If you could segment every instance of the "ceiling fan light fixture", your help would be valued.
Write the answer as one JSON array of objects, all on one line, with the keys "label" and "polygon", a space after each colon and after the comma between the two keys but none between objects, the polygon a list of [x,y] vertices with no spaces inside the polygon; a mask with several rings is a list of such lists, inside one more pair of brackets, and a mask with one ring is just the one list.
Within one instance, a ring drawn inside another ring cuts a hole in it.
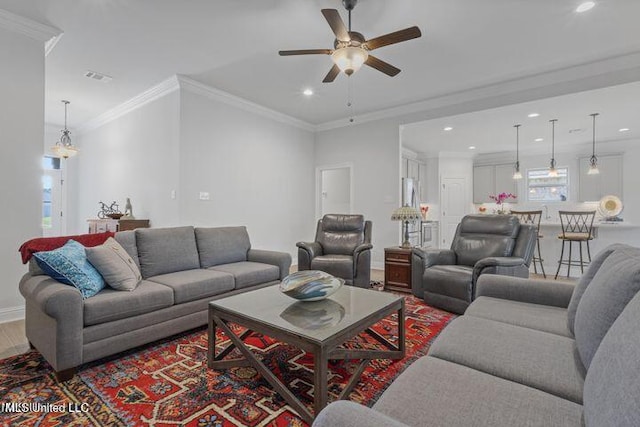
[{"label": "ceiling fan light fixture", "polygon": [[347,47],[339,48],[334,51],[331,56],[333,61],[340,69],[343,72],[349,76],[358,71],[367,60],[369,55],[365,49],[360,47],[349,46]]}]

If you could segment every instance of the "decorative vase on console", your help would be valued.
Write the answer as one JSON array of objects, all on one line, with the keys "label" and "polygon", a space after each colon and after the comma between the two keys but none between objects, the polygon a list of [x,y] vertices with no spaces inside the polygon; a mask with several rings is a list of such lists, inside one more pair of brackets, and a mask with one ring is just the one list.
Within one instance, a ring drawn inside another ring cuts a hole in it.
[{"label": "decorative vase on console", "polygon": [[498,207],[497,211],[495,212],[498,214],[506,214],[505,208],[504,204],[505,200],[512,198],[515,199],[516,195],[509,193],[508,193],[503,192],[496,195],[490,195],[489,198],[495,201],[495,202]]}]

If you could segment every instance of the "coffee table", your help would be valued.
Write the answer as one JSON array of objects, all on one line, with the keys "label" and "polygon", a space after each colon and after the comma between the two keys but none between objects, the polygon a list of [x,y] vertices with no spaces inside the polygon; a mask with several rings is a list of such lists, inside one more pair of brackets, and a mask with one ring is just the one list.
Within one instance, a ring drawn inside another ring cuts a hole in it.
[{"label": "coffee table", "polygon": [[[297,301],[281,293],[276,285],[209,302],[209,331],[208,366],[214,369],[222,369],[241,366],[252,366],[263,376],[284,399],[307,423],[312,424],[314,417],[328,404],[328,361],[340,359],[360,359],[360,364],[338,398],[345,399],[357,384],[359,378],[371,359],[402,359],[405,355],[405,306],[403,297],[388,293],[348,286],[344,286],[325,300],[313,302]],[[242,341],[254,331],[297,347],[314,356],[314,412],[310,411]],[[397,314],[397,345],[392,343],[370,327],[391,314]],[[347,341],[363,332],[375,339],[385,349],[351,349],[340,347]],[[232,342],[217,354],[215,348],[217,327],[221,329]],[[246,331],[237,336],[229,326],[229,322],[245,327]],[[234,348],[238,349],[243,357],[232,359],[226,358]]]}]

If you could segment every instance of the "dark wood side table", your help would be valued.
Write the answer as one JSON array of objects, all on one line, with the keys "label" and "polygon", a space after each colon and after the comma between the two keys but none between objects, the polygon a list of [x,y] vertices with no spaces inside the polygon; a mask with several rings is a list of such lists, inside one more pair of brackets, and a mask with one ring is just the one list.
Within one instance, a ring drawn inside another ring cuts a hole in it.
[{"label": "dark wood side table", "polygon": [[385,249],[385,289],[406,292],[411,292],[412,287],[411,280],[412,248],[390,247]]},{"label": "dark wood side table", "polygon": [[122,231],[133,230],[137,228],[150,228],[150,221],[147,219],[127,219],[123,218],[118,221],[118,231]]}]

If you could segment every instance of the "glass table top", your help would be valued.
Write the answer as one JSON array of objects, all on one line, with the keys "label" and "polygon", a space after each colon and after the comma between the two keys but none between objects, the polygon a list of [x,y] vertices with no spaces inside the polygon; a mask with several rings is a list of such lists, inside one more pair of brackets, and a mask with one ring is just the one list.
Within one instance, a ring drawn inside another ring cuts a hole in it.
[{"label": "glass table top", "polygon": [[285,295],[278,289],[278,284],[264,288],[224,298],[210,302],[210,306],[222,309],[299,335],[319,341],[323,341],[337,333],[341,332],[370,315],[386,308],[403,298],[393,294],[350,286],[343,286],[332,295],[322,301],[299,301]]}]

